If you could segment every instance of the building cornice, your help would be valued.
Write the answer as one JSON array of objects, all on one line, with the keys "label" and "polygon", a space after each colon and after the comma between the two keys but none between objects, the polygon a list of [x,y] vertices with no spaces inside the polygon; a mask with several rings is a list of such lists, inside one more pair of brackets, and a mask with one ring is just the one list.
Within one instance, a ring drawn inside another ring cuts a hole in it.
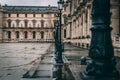
[{"label": "building cornice", "polygon": [[3,27],[2,29],[6,30],[9,29],[56,29],[53,27]]},{"label": "building cornice", "polygon": [[3,7],[3,11],[7,13],[57,13],[58,11],[57,7],[53,6],[48,5],[50,6],[9,6],[5,5],[7,6],[1,6]]}]

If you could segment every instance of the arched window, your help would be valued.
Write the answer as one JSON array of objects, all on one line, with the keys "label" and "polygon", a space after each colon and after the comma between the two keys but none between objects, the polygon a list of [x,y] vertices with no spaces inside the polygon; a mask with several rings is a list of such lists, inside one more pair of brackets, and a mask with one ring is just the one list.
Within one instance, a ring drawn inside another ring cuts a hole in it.
[{"label": "arched window", "polygon": [[8,39],[11,39],[11,33],[12,32],[8,31]]},{"label": "arched window", "polygon": [[32,34],[33,34],[33,39],[37,38],[36,37],[36,32],[34,30]]},{"label": "arched window", "polygon": [[44,39],[44,32],[42,30],[41,35],[41,39]]},{"label": "arched window", "polygon": [[19,32],[17,30],[16,35],[17,40],[19,37]]},{"label": "arched window", "polygon": [[24,38],[27,39],[28,37],[28,32],[26,30],[24,33]]}]

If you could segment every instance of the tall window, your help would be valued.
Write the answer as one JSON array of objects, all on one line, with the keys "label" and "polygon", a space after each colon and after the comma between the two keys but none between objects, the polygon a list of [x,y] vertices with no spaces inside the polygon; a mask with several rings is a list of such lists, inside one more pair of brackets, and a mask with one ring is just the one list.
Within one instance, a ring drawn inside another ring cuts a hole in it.
[{"label": "tall window", "polygon": [[64,38],[66,38],[66,30],[64,30]]},{"label": "tall window", "polygon": [[41,26],[43,29],[44,25],[44,20],[41,20]]},{"label": "tall window", "polygon": [[27,20],[23,21],[25,22],[25,27],[29,26],[28,25],[28,21]]},{"label": "tall window", "polygon": [[11,20],[8,20],[8,27],[11,27]]},{"label": "tall window", "polygon": [[11,33],[12,32],[8,31],[8,39],[11,39]]},{"label": "tall window", "polygon": [[33,31],[33,39],[37,38],[36,37],[36,33],[37,32]]},{"label": "tall window", "polygon": [[44,32],[42,30],[41,35],[41,39],[44,39]]},{"label": "tall window", "polygon": [[88,11],[86,9],[85,16],[85,21],[87,24],[88,15]]},{"label": "tall window", "polygon": [[16,35],[17,40],[19,37],[19,32],[17,30]]},{"label": "tall window", "polygon": [[28,37],[28,32],[26,30],[24,33],[24,38],[27,39]]},{"label": "tall window", "polygon": [[81,17],[81,25],[83,25],[83,14]]}]

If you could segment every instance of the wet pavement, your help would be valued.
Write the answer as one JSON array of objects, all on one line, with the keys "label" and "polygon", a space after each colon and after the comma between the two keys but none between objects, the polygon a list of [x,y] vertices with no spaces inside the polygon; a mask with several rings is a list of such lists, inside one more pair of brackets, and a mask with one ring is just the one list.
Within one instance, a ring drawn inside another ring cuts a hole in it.
[{"label": "wet pavement", "polygon": [[[54,51],[52,50],[54,50],[53,46],[51,46],[47,54],[44,55],[41,60],[39,64],[37,64],[37,67],[32,67],[35,69],[34,72],[33,71],[33,69],[31,69],[27,72],[25,74],[21,80],[53,80],[52,76],[54,76],[52,74],[53,70],[52,72],[53,67],[53,63]],[[33,72],[34,73],[30,75],[31,72]]]},{"label": "wet pavement", "polygon": [[[84,67],[83,69],[80,63],[80,58],[83,56],[88,56],[88,50],[86,49],[80,48],[72,45],[66,44],[65,43],[64,49],[65,47],[65,51],[63,53],[66,58],[67,59],[69,64],[68,67],[70,70],[75,80],[81,80],[80,78],[80,74],[79,74],[81,70],[82,72],[84,70]],[[73,79],[68,79],[71,80]]]},{"label": "wet pavement", "polygon": [[[65,50],[63,53],[67,60],[68,60],[69,64],[68,66],[75,80],[82,80],[80,77],[80,72],[81,72],[85,71],[86,67],[86,65],[81,65],[80,62],[80,58],[83,56],[88,57],[88,49],[84,49],[79,47],[72,46],[72,45],[67,44],[64,46]],[[116,52],[118,53],[115,52],[116,59],[117,64],[116,65],[118,71],[120,72],[120,52]],[[68,79],[71,80],[73,79]]]},{"label": "wet pavement", "polygon": [[20,80],[24,73],[25,74],[33,65],[34,63],[35,65],[36,60],[39,60],[42,55],[46,54],[47,49],[49,48],[51,44],[47,43],[42,43],[44,44],[40,43],[0,43],[0,80]]},{"label": "wet pavement", "polygon": [[[54,46],[51,46],[51,44],[45,43],[44,44],[38,43],[4,43],[2,44],[1,42],[0,47],[0,80],[53,80],[53,70],[52,72],[53,67],[54,51]],[[81,80],[80,77],[80,73],[81,71],[85,71],[85,66],[81,66],[80,64],[80,60],[81,56],[88,56],[88,51],[89,50],[77,47],[76,47],[72,45],[65,44],[64,47],[65,48],[63,54],[65,58],[63,59],[66,59],[68,64],[68,68],[69,68],[72,74],[75,79],[76,80]],[[118,54],[120,53],[117,53],[117,68],[120,72],[120,56]],[[72,79],[65,79],[68,80],[74,80]]]}]

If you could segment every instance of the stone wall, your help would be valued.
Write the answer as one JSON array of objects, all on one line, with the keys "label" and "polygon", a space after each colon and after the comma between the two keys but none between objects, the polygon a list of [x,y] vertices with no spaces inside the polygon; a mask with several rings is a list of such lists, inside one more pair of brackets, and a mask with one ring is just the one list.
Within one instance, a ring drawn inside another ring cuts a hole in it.
[{"label": "stone wall", "polygon": [[[91,37],[91,33],[90,29],[92,26],[91,14],[92,4],[92,0],[68,0],[66,1],[65,2],[63,8],[63,25],[64,23],[63,28],[63,35],[64,33],[65,35],[64,30],[66,30],[66,37],[63,36],[63,41],[65,42],[69,42],[77,46],[84,48],[88,48],[90,44]],[[112,36],[113,37],[114,37],[120,33],[120,29],[119,24],[120,26],[119,19],[120,15],[119,17],[120,12],[119,9],[119,4],[120,6],[119,0],[111,0],[111,14],[112,12],[111,19],[111,27],[113,27],[112,34],[111,32]],[[115,42],[113,38],[113,44]]]}]

